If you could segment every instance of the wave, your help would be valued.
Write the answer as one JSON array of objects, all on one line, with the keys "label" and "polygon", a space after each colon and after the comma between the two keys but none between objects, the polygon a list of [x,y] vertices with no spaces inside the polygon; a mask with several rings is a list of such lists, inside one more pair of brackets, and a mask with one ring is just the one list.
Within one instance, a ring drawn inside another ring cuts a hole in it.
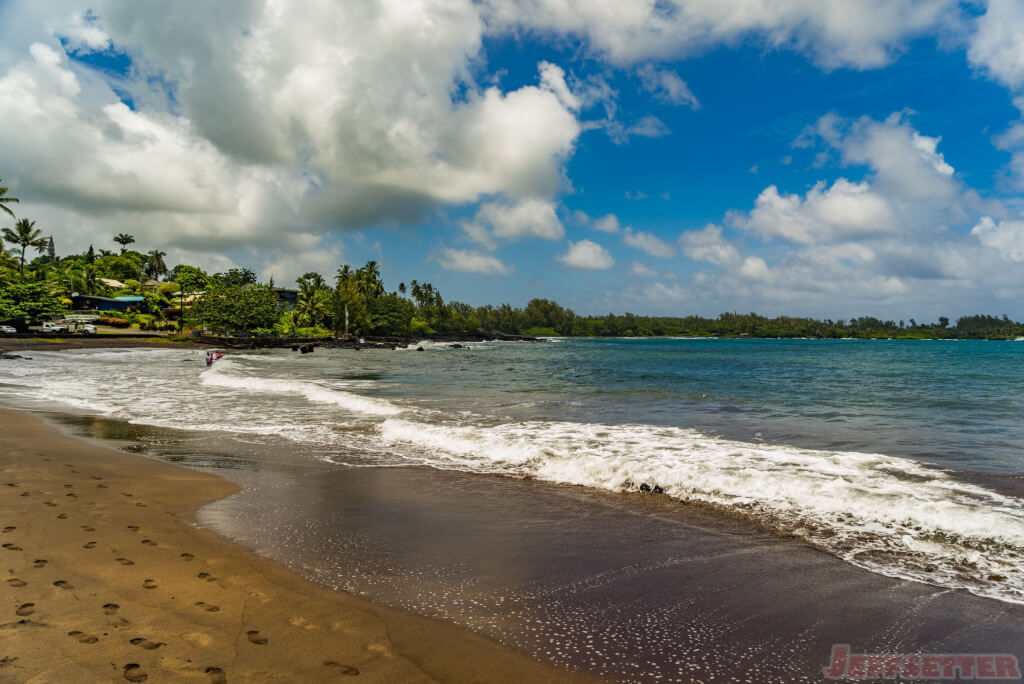
[{"label": "wave", "polygon": [[1016,603],[1024,603],[1024,502],[954,479],[950,474],[909,461],[877,454],[817,451],[778,445],[750,444],[713,437],[683,428],[659,428],[646,425],[611,426],[553,422],[525,422],[489,428],[424,424],[392,417],[383,423],[382,436],[386,443],[411,445],[410,458],[435,467],[523,476],[614,491],[634,491],[657,486],[669,496],[747,517],[786,535],[798,537],[853,564],[881,574],[953,588]]},{"label": "wave", "polygon": [[378,416],[392,416],[401,413],[403,409],[389,402],[328,388],[314,382],[307,381],[261,378],[231,374],[232,369],[237,371],[239,367],[228,359],[220,359],[214,366],[202,373],[199,380],[204,386],[218,387],[256,393],[301,395],[311,402],[335,405],[352,412]]}]

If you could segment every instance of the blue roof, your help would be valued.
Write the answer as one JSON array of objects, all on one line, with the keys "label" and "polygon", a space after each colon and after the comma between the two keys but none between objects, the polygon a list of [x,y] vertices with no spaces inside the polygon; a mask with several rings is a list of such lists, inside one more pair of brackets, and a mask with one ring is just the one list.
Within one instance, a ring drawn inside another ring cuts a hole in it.
[{"label": "blue roof", "polygon": [[113,299],[123,302],[139,302],[144,300],[144,297],[140,296],[120,296]]}]

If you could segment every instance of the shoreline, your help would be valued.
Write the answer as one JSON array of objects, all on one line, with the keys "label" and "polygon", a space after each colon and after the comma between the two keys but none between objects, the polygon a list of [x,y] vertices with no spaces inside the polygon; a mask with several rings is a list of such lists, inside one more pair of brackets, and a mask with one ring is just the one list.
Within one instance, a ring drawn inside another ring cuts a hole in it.
[{"label": "shoreline", "polygon": [[308,582],[290,570],[194,524],[197,508],[237,493],[240,488],[221,477],[122,452],[62,434],[58,428],[24,412],[1,409],[0,423],[3,475],[0,490],[7,621],[1,624],[0,676],[29,681],[143,681],[142,676],[179,681],[316,681],[358,675],[361,681],[584,682],[594,679],[548,665],[461,627],[405,613]]}]

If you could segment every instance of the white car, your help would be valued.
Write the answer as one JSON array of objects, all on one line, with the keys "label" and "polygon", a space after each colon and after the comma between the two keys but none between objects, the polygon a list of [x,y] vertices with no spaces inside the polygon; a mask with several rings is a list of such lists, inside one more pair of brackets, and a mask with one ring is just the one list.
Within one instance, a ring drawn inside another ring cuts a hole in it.
[{"label": "white car", "polygon": [[78,327],[76,331],[77,333],[89,335],[93,335],[97,334],[97,330],[96,326],[89,324],[83,324]]},{"label": "white car", "polygon": [[16,334],[17,330],[13,327],[8,325],[0,325],[0,334]]},{"label": "white car", "polygon": [[60,333],[67,332],[67,327],[63,325],[55,323],[49,322],[44,322],[41,327],[42,332],[47,333]]}]

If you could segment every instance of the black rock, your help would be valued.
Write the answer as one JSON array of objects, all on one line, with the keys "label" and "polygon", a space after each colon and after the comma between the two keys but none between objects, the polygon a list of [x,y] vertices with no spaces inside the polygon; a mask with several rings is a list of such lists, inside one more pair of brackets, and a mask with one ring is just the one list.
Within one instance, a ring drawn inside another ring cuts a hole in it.
[{"label": "black rock", "polygon": [[420,347],[417,347],[416,351],[420,352],[424,351],[424,348],[422,346],[418,346]]},{"label": "black rock", "polygon": [[650,492],[651,490],[651,486],[647,483],[645,482],[640,484],[639,490],[642,492]]},{"label": "black rock", "polygon": [[663,494],[664,492],[663,488],[657,485],[655,485],[652,489],[652,493],[659,494]]},{"label": "black rock", "polygon": [[464,349],[463,345],[456,343],[457,344],[453,344],[449,345],[450,348],[457,349]]}]

